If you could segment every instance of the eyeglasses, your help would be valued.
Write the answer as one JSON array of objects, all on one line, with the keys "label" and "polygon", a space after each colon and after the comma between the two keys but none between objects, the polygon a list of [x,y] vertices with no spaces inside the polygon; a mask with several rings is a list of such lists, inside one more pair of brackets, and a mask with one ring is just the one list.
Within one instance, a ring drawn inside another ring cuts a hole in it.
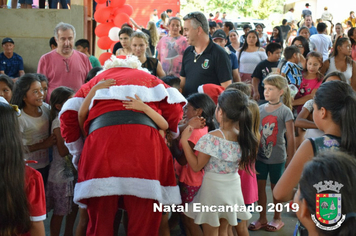
[{"label": "eyeglasses", "polygon": [[195,13],[190,13],[188,14],[187,15],[188,19],[194,18],[195,19],[203,26],[203,25],[202,21],[198,18],[199,15]]}]

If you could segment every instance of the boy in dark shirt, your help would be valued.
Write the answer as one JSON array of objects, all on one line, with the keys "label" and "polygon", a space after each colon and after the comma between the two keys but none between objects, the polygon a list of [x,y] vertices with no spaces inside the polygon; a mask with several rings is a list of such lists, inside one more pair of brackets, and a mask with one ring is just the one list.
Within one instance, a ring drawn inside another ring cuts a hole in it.
[{"label": "boy in dark shirt", "polygon": [[276,43],[271,43],[267,45],[266,49],[266,53],[268,57],[267,59],[260,62],[256,67],[252,75],[253,93],[253,99],[257,101],[259,105],[265,103],[264,92],[263,80],[269,73],[274,72],[277,70],[278,63],[281,57],[282,48],[280,44]]}]

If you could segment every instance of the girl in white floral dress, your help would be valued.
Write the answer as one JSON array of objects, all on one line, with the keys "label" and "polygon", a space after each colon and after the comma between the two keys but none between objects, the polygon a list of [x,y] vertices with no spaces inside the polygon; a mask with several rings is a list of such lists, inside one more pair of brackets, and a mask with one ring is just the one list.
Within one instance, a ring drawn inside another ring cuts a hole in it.
[{"label": "girl in white floral dress", "polygon": [[188,217],[193,218],[195,223],[203,226],[204,235],[227,235],[228,225],[237,226],[237,218],[247,220],[251,218],[251,214],[246,210],[239,210],[245,206],[241,189],[240,177],[237,172],[240,168],[248,171],[250,163],[254,163],[256,156],[258,146],[258,142],[255,136],[252,132],[252,115],[248,108],[248,96],[237,90],[227,90],[219,96],[218,103],[215,114],[216,118],[220,125],[220,129],[211,132],[201,138],[195,146],[195,150],[200,151],[197,157],[189,145],[188,140],[194,128],[189,126],[185,129],[181,136],[181,142],[188,163],[194,171],[199,171],[204,168],[205,173],[201,187],[194,199],[189,205],[188,212],[184,212]]}]

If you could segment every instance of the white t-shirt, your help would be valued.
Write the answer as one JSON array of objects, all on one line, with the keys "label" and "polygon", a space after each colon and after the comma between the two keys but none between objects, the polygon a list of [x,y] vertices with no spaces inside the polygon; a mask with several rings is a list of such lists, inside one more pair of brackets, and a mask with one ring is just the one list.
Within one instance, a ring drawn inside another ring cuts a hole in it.
[{"label": "white t-shirt", "polygon": [[[34,117],[30,116],[23,111],[23,108],[21,111],[21,116],[17,119],[19,120],[20,130],[22,134],[22,141],[25,146],[32,145],[41,142],[49,137],[49,121],[50,113],[49,104],[43,103],[42,107],[41,105],[42,115],[39,117]],[[38,162],[37,164],[29,164],[30,167],[37,169],[43,168],[49,165],[49,152],[48,147],[47,149],[43,149],[28,153],[25,154],[25,160],[34,160]]]},{"label": "white t-shirt", "polygon": [[330,36],[323,34],[318,34],[320,33],[310,36],[310,42],[315,45],[316,51],[321,53],[323,56],[323,61],[327,60],[328,58],[329,52],[329,48],[333,47],[332,46],[332,42]]}]

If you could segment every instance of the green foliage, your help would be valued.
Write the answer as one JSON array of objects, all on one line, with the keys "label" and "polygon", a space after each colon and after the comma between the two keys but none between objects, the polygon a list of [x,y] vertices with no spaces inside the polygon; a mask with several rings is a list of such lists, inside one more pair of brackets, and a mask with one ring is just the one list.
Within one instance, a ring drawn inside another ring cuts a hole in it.
[{"label": "green foliage", "polygon": [[276,12],[280,13],[284,12],[283,11],[284,0],[181,0],[182,7],[181,12],[184,14],[194,11],[200,11],[206,13],[206,15],[212,12],[215,16],[215,12],[218,11],[221,13],[220,17],[222,16],[222,12],[227,12],[229,19],[231,16],[238,17],[253,18],[264,19],[268,18],[271,14]]},{"label": "green foliage", "polygon": [[282,13],[283,11],[283,7],[284,1],[282,0],[261,0],[259,4],[258,11],[256,12],[259,19],[265,19],[269,17],[271,13],[277,12]]}]

